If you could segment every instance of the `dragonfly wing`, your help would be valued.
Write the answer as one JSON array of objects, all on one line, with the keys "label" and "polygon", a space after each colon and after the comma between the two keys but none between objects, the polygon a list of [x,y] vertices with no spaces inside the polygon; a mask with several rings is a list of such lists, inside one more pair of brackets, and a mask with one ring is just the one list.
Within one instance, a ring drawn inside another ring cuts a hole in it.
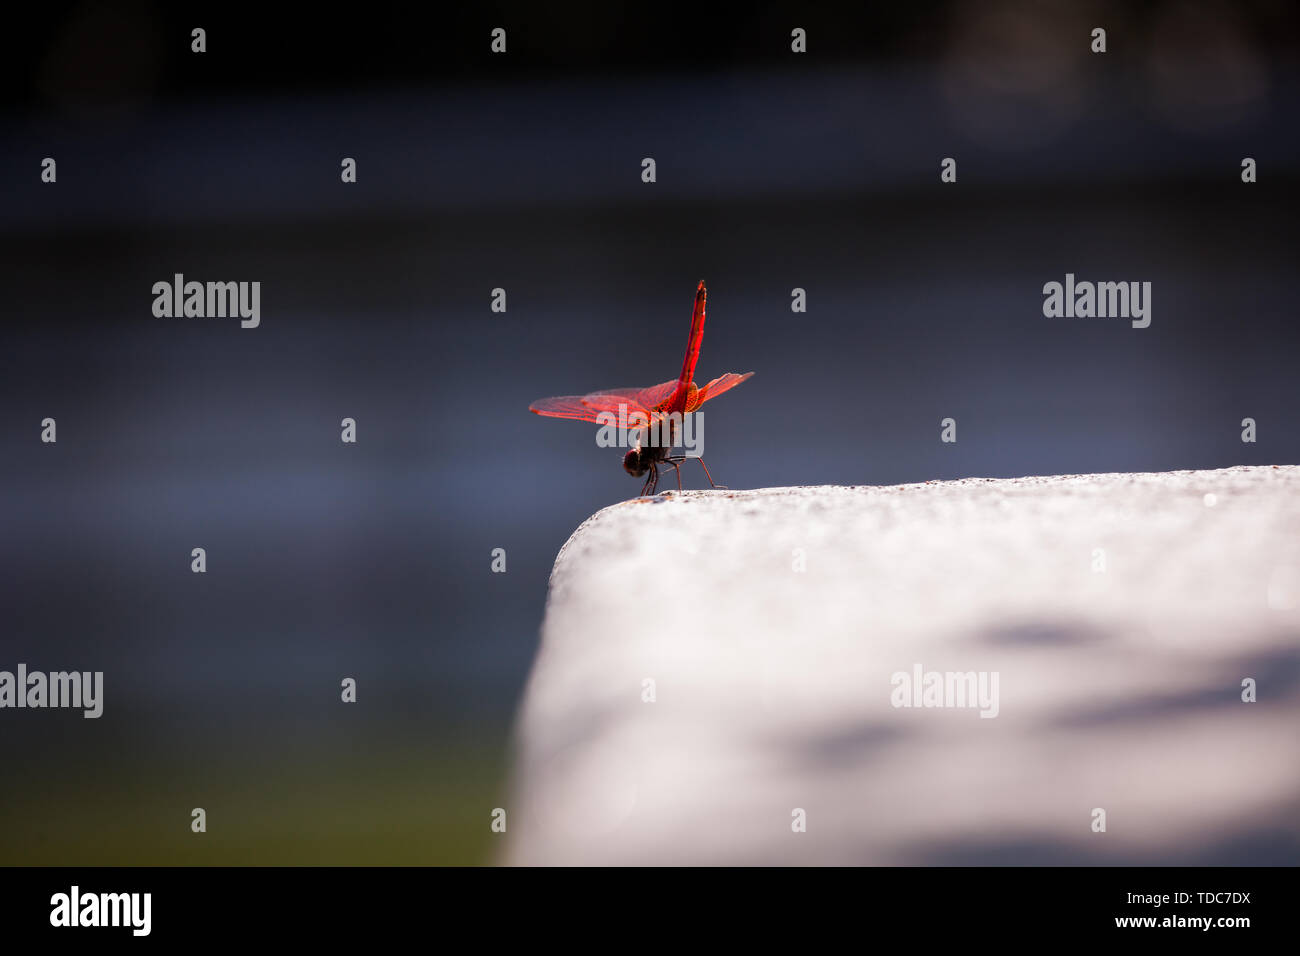
[{"label": "dragonfly wing", "polygon": [[[628,387],[603,389],[583,396],[583,401],[595,404],[604,404],[610,401],[622,400],[630,404],[643,405],[642,396],[651,393],[661,385],[650,388]],[[676,385],[675,381],[669,383],[670,389]]]},{"label": "dragonfly wing", "polygon": [[696,392],[687,409],[688,412],[694,411],[705,402],[738,385],[751,377],[755,373],[727,373],[712,380]]},{"label": "dragonfly wing", "polygon": [[677,380],[672,380],[636,391],[636,399],[644,408],[660,411],[666,411],[666,405],[674,395],[678,385]]},{"label": "dragonfly wing", "polygon": [[530,404],[529,411],[542,416],[573,419],[577,420],[595,422],[600,409],[584,404],[584,396],[560,396],[549,398],[540,399]]},{"label": "dragonfly wing", "polygon": [[[659,395],[670,395],[677,382],[669,382],[649,389],[634,387],[604,390],[580,396],[563,396],[537,400],[528,407],[530,411],[545,416],[595,422],[602,413],[612,413],[617,419],[621,411],[625,421],[638,414],[648,420],[655,415],[655,406],[662,400]],[[648,404],[646,398],[655,399]]]},{"label": "dragonfly wing", "polygon": [[616,408],[621,404],[625,404],[629,412],[638,411],[651,415],[666,411],[666,405],[673,396],[678,384],[675,379],[661,384],[644,388],[633,387],[604,390],[584,396],[583,400],[585,404]]}]

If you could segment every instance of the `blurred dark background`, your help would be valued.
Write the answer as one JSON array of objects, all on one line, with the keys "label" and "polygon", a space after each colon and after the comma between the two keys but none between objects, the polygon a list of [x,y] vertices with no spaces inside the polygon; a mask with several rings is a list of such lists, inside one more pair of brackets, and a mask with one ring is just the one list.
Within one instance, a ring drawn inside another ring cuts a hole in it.
[{"label": "blurred dark background", "polygon": [[[0,272],[6,309],[1,356],[0,669],[104,670],[105,712],[0,711],[0,863],[474,863],[493,859],[490,811],[504,802],[511,722],[535,648],[553,556],[584,517],[639,490],[588,426],[528,415],[537,397],[666,380],[677,373],[696,280],[710,284],[710,317],[697,378],[753,369],[757,377],[708,408],[705,451],[715,477],[733,487],[1216,467],[1300,461],[1297,397],[1297,10],[1291,2],[1058,3],[1014,2],[705,8],[695,4],[362,8],[343,14],[160,4],[48,4],[9,13],[0,96]],[[1065,277],[1153,282],[1152,322],[1043,318],[1041,287]],[[262,320],[154,318],[151,285],[179,271],[194,280],[260,280]],[[958,420],[958,444],[939,443],[939,420]],[[208,810],[208,834],[189,832],[191,807]],[[357,419],[359,443],[340,443],[341,418]],[[341,158],[357,158],[358,183],[340,183]],[[958,183],[939,183],[942,158],[957,158]],[[208,573],[190,573],[191,548],[207,548]],[[1093,26],[1109,31],[1105,55],[1088,51]],[[340,680],[358,680],[358,703],[340,703]],[[44,417],[58,419],[58,444],[40,443]],[[807,29],[808,54],[790,52],[792,28]],[[207,53],[190,53],[192,27],[207,29]],[[1258,443],[1241,443],[1241,418],[1258,421]],[[492,55],[489,32],[507,29],[507,54]],[[57,159],[57,184],[39,181],[43,157]],[[807,289],[808,313],[790,312],[792,288]],[[492,288],[507,289],[508,312],[489,311]],[[506,548],[508,573],[490,573],[492,549]],[[1258,161],[1258,183],[1241,183],[1242,158]],[[656,158],[658,182],[640,180],[645,156]]]}]

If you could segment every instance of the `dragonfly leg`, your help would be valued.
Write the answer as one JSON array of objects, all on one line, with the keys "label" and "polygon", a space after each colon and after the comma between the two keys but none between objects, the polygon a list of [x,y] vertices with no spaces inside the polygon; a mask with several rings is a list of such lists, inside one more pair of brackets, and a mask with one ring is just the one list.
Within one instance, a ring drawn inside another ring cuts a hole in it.
[{"label": "dragonfly leg", "polygon": [[707,467],[702,458],[697,458],[704,470],[712,488],[719,489],[719,488],[728,490],[727,486],[723,486],[715,484]]},{"label": "dragonfly leg", "polygon": [[670,459],[665,459],[665,463],[670,464],[674,467],[679,491],[682,490],[680,471],[680,467],[677,461]]},{"label": "dragonfly leg", "polygon": [[656,466],[652,464],[650,467],[650,473],[641,491],[641,496],[646,496],[653,495],[657,486],[658,478],[658,471]]},{"label": "dragonfly leg", "polygon": [[713,480],[709,471],[702,458],[695,456],[675,456],[665,459],[666,462],[672,464],[676,467],[676,463],[684,462],[693,457],[698,461],[704,469],[707,477],[712,488],[726,490],[730,490],[728,486],[716,484]]}]

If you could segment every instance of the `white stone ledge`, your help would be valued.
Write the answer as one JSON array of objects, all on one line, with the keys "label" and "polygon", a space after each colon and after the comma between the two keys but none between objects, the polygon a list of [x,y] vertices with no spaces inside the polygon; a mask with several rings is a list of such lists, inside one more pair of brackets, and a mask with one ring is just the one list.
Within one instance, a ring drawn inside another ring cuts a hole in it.
[{"label": "white stone ledge", "polygon": [[[519,864],[1300,863],[1300,466],[1270,466],[1191,472],[962,480],[887,487],[815,487],[685,493],[625,502],[600,511],[575,532],[556,559],[539,650],[519,718],[505,862]],[[984,720],[974,709],[894,707],[890,677],[918,665],[929,671],[998,673],[998,715]],[[1258,703],[1240,702],[1244,678],[1258,681]],[[807,833],[791,832],[793,809],[806,810]],[[1106,833],[1091,831],[1093,808],[1106,810]],[[642,702],[645,678],[655,681],[656,702]],[[795,571],[796,549],[803,549],[806,571]]]}]

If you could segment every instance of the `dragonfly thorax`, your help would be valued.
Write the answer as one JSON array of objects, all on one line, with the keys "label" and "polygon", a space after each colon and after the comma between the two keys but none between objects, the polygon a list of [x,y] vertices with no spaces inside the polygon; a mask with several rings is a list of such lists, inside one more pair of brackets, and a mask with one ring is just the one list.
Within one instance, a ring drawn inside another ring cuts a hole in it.
[{"label": "dragonfly thorax", "polygon": [[666,458],[671,446],[662,446],[647,444],[648,435],[643,432],[638,435],[635,443],[624,456],[623,467],[632,476],[639,477],[643,475],[653,466]]}]

